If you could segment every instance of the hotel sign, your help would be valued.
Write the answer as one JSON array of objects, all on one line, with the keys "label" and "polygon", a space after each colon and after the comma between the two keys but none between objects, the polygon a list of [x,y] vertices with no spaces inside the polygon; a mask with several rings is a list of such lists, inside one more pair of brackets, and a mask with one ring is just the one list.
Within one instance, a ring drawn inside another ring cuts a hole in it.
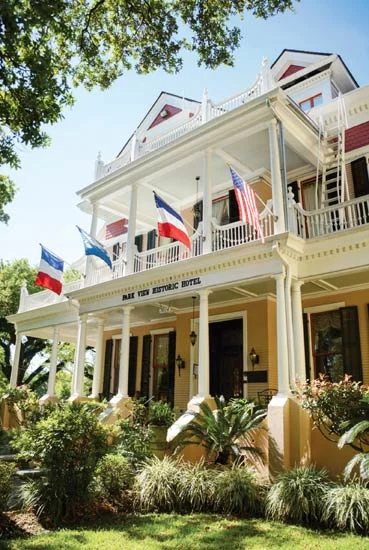
[{"label": "hotel sign", "polygon": [[202,285],[202,281],[200,277],[193,277],[195,278],[185,279],[179,281],[167,283],[161,285],[155,286],[150,287],[139,290],[126,293],[122,295],[122,301],[126,303],[129,302],[139,300],[143,298],[145,299],[151,297],[161,296],[179,292],[185,290]]}]

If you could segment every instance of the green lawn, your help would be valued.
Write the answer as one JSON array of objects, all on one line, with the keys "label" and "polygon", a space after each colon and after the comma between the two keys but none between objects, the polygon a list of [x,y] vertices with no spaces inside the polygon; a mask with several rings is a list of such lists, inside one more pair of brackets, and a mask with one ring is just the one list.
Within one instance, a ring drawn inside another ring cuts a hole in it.
[{"label": "green lawn", "polygon": [[245,520],[231,517],[227,518],[215,515],[202,514],[181,516],[161,514],[161,515],[151,515],[122,517],[117,521],[108,523],[96,521],[94,528],[65,529],[25,539],[16,539],[6,542],[0,541],[0,549],[23,550],[73,550],[77,549],[102,550],[113,550],[117,549],[134,550],[209,550],[273,549],[308,550],[320,549],[329,550],[367,550],[369,546],[369,538],[328,532],[318,532],[300,527],[286,525],[258,520]]}]

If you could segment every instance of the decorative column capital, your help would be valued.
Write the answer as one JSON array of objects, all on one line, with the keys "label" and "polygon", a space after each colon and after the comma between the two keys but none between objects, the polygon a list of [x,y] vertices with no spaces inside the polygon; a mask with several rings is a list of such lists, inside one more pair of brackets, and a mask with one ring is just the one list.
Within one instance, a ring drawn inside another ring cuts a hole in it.
[{"label": "decorative column capital", "polygon": [[203,290],[199,290],[198,293],[199,297],[203,299],[209,296],[213,291],[210,289],[201,289]]},{"label": "decorative column capital", "polygon": [[286,275],[285,270],[283,265],[283,271],[279,273],[275,274],[272,275],[271,278],[278,282],[282,281],[282,283],[285,279]]},{"label": "decorative column capital", "polygon": [[129,314],[134,308],[135,310],[135,306],[131,305],[126,305],[121,308],[121,310],[125,316],[126,315]]},{"label": "decorative column capital", "polygon": [[301,280],[292,279],[292,292],[298,292],[300,291],[302,286],[304,285],[305,281]]}]

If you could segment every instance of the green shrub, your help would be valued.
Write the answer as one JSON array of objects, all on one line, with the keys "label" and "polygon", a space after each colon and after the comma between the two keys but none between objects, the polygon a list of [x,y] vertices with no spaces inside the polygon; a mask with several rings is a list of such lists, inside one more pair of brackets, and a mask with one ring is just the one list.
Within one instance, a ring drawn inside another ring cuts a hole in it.
[{"label": "green shrub", "polygon": [[257,476],[255,471],[252,467],[246,466],[238,466],[234,465],[231,469],[219,472],[216,480],[215,495],[216,493],[215,504],[216,510],[223,513],[247,516],[258,514],[262,508],[262,500],[263,490],[257,480]]},{"label": "green shrub", "polygon": [[178,488],[181,507],[181,510],[187,510],[195,512],[210,511],[214,508],[214,504],[216,481],[218,473],[216,469],[207,468],[202,460],[195,464],[187,463],[183,463],[178,470],[179,481],[178,482]]},{"label": "green shrub", "polygon": [[326,494],[324,511],[323,516],[323,520],[331,527],[341,530],[348,530],[362,534],[369,534],[369,489],[364,487],[361,483],[353,482],[344,486],[332,487]]},{"label": "green shrub", "polygon": [[144,512],[151,511],[170,512],[179,509],[179,461],[165,456],[161,461],[155,456],[146,460],[136,478],[136,482],[135,486],[139,510]]},{"label": "green shrub", "polygon": [[6,509],[7,505],[12,489],[12,476],[16,466],[12,463],[0,461],[0,513]]},{"label": "green shrub", "polygon": [[136,470],[143,461],[152,456],[151,444],[153,437],[152,431],[147,424],[147,409],[142,403],[135,401],[133,405],[132,413],[130,417],[119,421],[117,424],[116,453],[128,459],[133,468]]},{"label": "green shrub", "polygon": [[170,404],[162,401],[151,401],[149,405],[148,419],[148,423],[152,425],[159,426],[164,426],[168,427],[172,425],[175,420],[175,414]]},{"label": "green shrub", "polygon": [[318,470],[313,466],[302,466],[293,469],[282,474],[277,478],[277,482],[271,487],[267,495],[266,504],[266,512],[268,517],[274,520],[285,521],[289,521],[300,524],[310,524],[318,521],[321,517],[323,509],[324,497],[331,485],[326,470]]},{"label": "green shrub", "polygon": [[107,454],[99,460],[95,472],[93,484],[95,494],[99,497],[105,499],[114,504],[120,504],[122,500],[122,496],[125,490],[131,488],[134,478],[131,466],[127,458],[113,454]]},{"label": "green shrub", "polygon": [[71,403],[65,403],[50,414],[48,418],[42,420],[20,433],[19,437],[15,443],[21,459],[29,460],[40,465],[45,470],[46,482],[42,489],[42,503],[45,510],[55,522],[63,516],[73,517],[75,513],[88,498],[88,487],[92,479],[97,462],[107,452],[107,429],[103,427],[93,409],[85,404]]}]

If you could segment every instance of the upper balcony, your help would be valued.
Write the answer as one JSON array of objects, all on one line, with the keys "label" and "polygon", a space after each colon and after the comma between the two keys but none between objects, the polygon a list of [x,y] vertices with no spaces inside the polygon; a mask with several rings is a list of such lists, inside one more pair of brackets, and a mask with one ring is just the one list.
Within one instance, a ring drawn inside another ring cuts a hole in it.
[{"label": "upper balcony", "polygon": [[[288,200],[288,223],[290,232],[304,240],[310,242],[327,237],[339,236],[350,231],[369,225],[369,195],[350,200],[327,208],[313,211],[305,211],[300,204],[296,204],[290,190]],[[63,294],[59,296],[47,290],[42,292],[30,295],[23,289],[20,304],[19,313],[61,303],[67,300],[66,295],[75,290],[125,277],[126,265],[124,250],[120,258],[113,262],[112,271],[104,265],[96,266],[89,272],[89,277],[63,285]],[[162,269],[179,262],[185,263],[193,258],[204,255],[203,244],[203,230],[201,222],[198,229],[191,238],[191,251],[178,241],[173,243],[142,252],[134,251],[134,274],[160,268]],[[211,254],[227,249],[244,246],[246,254],[249,245],[260,241],[261,237],[249,226],[241,222],[219,226],[212,220],[212,249]],[[261,213],[261,225],[264,240],[274,236],[274,216],[268,208]]]}]

